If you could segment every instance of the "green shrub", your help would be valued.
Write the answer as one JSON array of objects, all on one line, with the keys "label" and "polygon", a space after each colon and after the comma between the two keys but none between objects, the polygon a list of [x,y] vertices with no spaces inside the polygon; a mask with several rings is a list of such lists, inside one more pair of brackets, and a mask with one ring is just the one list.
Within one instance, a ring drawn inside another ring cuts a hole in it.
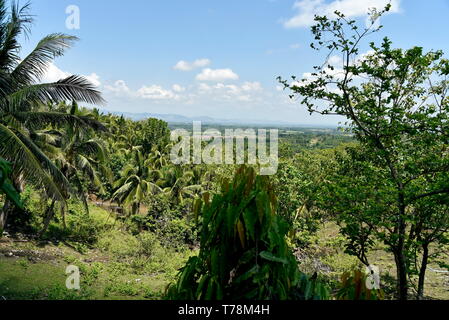
[{"label": "green shrub", "polygon": [[138,256],[140,251],[139,246],[139,242],[137,238],[130,234],[123,231],[115,230],[111,230],[102,234],[98,242],[98,247],[102,250],[112,254],[115,258],[119,259],[129,257],[134,257]]},{"label": "green shrub", "polygon": [[97,217],[99,215],[99,211],[97,210],[87,213],[81,202],[73,200],[69,200],[68,210],[65,216],[66,224],[65,228],[61,217],[56,215],[43,238],[48,239],[74,242],[73,246],[79,251],[83,253],[87,250],[87,246],[93,246],[99,240],[99,235],[105,230],[109,229],[110,225],[106,224],[103,216]]},{"label": "green shrub", "polygon": [[337,299],[342,300],[384,300],[384,292],[379,289],[375,289],[371,290],[366,287],[366,282],[367,278],[366,274],[358,270],[353,270],[349,272],[346,272],[342,275],[340,284],[336,295]]},{"label": "green shrub", "polygon": [[195,205],[195,211],[201,214],[202,222],[200,255],[191,258],[180,272],[177,283],[171,285],[168,290],[167,298],[175,300],[242,300],[254,299],[258,300],[271,299],[275,300],[296,299],[319,299],[328,297],[326,288],[315,281],[311,281],[299,271],[297,263],[286,241],[289,225],[276,215],[276,199],[273,188],[268,177],[256,176],[254,169],[242,166],[237,172],[233,183],[223,182],[222,194],[215,196],[211,202],[208,194],[204,194],[204,201],[198,201]]}]

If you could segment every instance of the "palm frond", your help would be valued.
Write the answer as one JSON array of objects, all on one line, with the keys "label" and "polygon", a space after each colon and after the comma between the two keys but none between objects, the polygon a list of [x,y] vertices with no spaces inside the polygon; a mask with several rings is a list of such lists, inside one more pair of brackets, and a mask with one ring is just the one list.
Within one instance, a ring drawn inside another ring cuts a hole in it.
[{"label": "palm frond", "polygon": [[91,118],[87,117],[82,117],[74,115],[64,113],[54,112],[14,112],[9,114],[17,119],[26,124],[26,126],[35,129],[39,129],[48,125],[51,125],[55,127],[62,127],[64,126],[75,127],[82,130],[89,129],[89,128],[98,131],[105,131],[108,129],[101,123]]},{"label": "palm frond", "polygon": [[0,3],[2,9],[0,13],[3,19],[3,23],[1,24],[0,37],[0,69],[9,73],[20,60],[19,52],[21,48],[19,41],[19,36],[22,34],[28,35],[30,30],[30,25],[33,21],[32,16],[28,13],[30,6],[30,2],[20,8],[18,3],[12,3],[11,7],[10,18],[5,22],[6,6],[4,3]]},{"label": "palm frond", "polygon": [[[34,144],[23,135],[13,131],[0,123],[0,155],[4,158],[10,161],[14,161],[14,166],[13,171],[15,176],[23,175],[25,179],[34,184],[43,187],[49,196],[56,200],[64,202],[66,197],[64,187],[68,187],[68,182],[55,166],[51,162],[37,147],[33,148]],[[59,172],[57,175],[60,179],[55,179],[48,173],[48,168],[54,173]],[[61,184],[56,183],[57,180],[62,181]],[[43,166],[42,161],[47,165]]]},{"label": "palm frond", "polygon": [[42,84],[38,84],[25,87],[15,92],[9,96],[10,110],[21,111],[30,109],[30,105],[41,103],[45,104],[49,102],[53,103],[57,103],[70,100],[80,101],[92,104],[102,104],[106,101],[102,98],[101,94],[88,80],[81,76],[73,75],[65,79],[59,80],[58,82]]},{"label": "palm frond", "polygon": [[76,37],[58,33],[52,34],[45,37],[39,42],[34,50],[24,59],[19,64],[11,73],[11,80],[21,85],[29,85],[37,81],[40,81],[45,74],[51,61],[58,57],[63,55],[65,50],[71,47],[74,41],[79,39]]}]

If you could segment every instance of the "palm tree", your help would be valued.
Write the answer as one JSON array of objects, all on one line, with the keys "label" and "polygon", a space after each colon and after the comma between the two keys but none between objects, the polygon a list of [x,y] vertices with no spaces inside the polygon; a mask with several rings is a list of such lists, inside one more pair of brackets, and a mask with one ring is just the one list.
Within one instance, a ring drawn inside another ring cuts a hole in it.
[{"label": "palm tree", "polygon": [[[107,155],[106,147],[103,140],[91,135],[87,132],[75,127],[67,126],[63,132],[56,131],[59,138],[57,145],[59,148],[55,155],[55,162],[64,174],[72,183],[75,187],[78,195],[85,207],[86,212],[88,212],[87,197],[88,190],[86,190],[82,180],[85,176],[91,182],[91,186],[96,187],[100,192],[104,192],[103,185],[100,178],[100,172],[107,179],[111,179],[111,173],[105,164]],[[80,111],[76,102],[73,102],[68,114],[88,117],[99,118],[95,110],[91,111],[84,110]]]},{"label": "palm tree", "polygon": [[182,205],[185,203],[185,199],[193,199],[201,193],[203,189],[200,183],[196,183],[195,178],[195,172],[192,170],[187,170],[186,168],[179,166],[170,166],[162,168],[163,176],[163,182],[164,188],[163,190],[165,194],[169,195],[173,202]]},{"label": "palm tree", "polygon": [[[15,188],[22,191],[25,181],[41,187],[50,199],[64,202],[71,190],[69,181],[41,149],[37,146],[32,137],[36,131],[51,125],[56,127],[68,125],[79,128],[100,126],[99,122],[87,117],[40,110],[41,106],[50,103],[57,103],[74,100],[94,104],[104,103],[100,94],[91,83],[81,76],[73,75],[53,83],[40,83],[50,63],[57,57],[62,55],[78,38],[58,33],[45,36],[30,54],[23,59],[19,56],[21,49],[19,38],[29,33],[31,24],[33,20],[29,14],[29,4],[21,7],[13,1],[9,11],[4,0],[0,0],[0,156],[13,163],[13,181]],[[9,211],[13,206],[11,202],[7,201],[0,215],[1,221],[5,221]],[[4,228],[4,222],[0,229]]]},{"label": "palm tree", "polygon": [[145,159],[140,150],[136,149],[134,151],[134,164],[129,164],[123,169],[122,176],[115,184],[117,189],[112,198],[120,204],[131,207],[131,213],[136,214],[139,212],[141,204],[149,195],[160,193],[162,190],[159,185],[161,181],[161,172],[153,168],[151,160]]}]

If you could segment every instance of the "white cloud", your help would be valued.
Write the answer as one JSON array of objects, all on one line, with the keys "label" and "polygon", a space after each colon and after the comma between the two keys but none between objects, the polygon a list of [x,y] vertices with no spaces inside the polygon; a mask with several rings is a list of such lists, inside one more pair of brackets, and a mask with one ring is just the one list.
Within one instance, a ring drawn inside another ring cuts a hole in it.
[{"label": "white cloud", "polygon": [[[369,8],[383,9],[390,1],[390,0],[335,0],[331,2],[326,2],[323,0],[301,0],[295,2],[294,7],[298,12],[297,15],[284,22],[284,27],[289,28],[308,27],[314,24],[314,16],[319,15],[334,16],[334,11],[339,11],[346,15],[347,17],[352,18],[365,16],[368,12]],[[400,11],[400,0],[391,0],[392,8],[391,8],[390,13],[396,13]]]},{"label": "white cloud", "polygon": [[291,44],[290,47],[291,49],[295,50],[300,48],[302,46],[298,43],[294,43],[296,44]]},{"label": "white cloud", "polygon": [[144,99],[155,100],[166,100],[177,99],[179,98],[173,91],[165,89],[162,87],[158,85],[152,85],[150,86],[144,86],[137,91],[137,96]]},{"label": "white cloud", "polygon": [[258,82],[245,82],[242,86],[242,90],[247,91],[261,91],[262,89],[262,87],[260,83]]},{"label": "white cloud", "polygon": [[186,91],[186,88],[178,84],[174,84],[172,87],[172,88],[174,92],[178,92],[178,93]]},{"label": "white cloud", "polygon": [[172,86],[172,90],[166,89],[159,85],[153,85],[143,86],[137,90],[130,89],[124,80],[119,80],[110,85],[104,85],[104,92],[107,94],[111,94],[119,98],[128,98],[148,100],[179,100],[180,96],[176,93],[182,92],[186,90],[185,88],[181,86],[176,84]]},{"label": "white cloud", "polygon": [[215,69],[205,68],[201,73],[196,76],[196,79],[200,81],[217,81],[234,80],[238,80],[239,76],[230,69]]},{"label": "white cloud", "polygon": [[241,85],[231,84],[227,84],[219,82],[213,85],[210,85],[206,83],[200,83],[198,86],[198,93],[199,95],[208,99],[216,101],[241,102],[250,102],[258,100],[263,90],[262,85],[258,82],[245,82]]},{"label": "white cloud", "polygon": [[182,60],[177,63],[173,68],[176,70],[183,71],[191,71],[198,68],[202,68],[207,66],[211,64],[211,61],[208,59],[199,59],[192,62],[187,62]]},{"label": "white cloud", "polygon": [[106,92],[110,92],[117,96],[132,96],[132,93],[130,89],[124,80],[118,80],[112,85],[105,85],[104,88]]},{"label": "white cloud", "polygon": [[100,78],[96,73],[93,73],[90,75],[84,77],[95,86],[98,87],[101,85]]},{"label": "white cloud", "polygon": [[[41,83],[52,83],[66,78],[72,75],[72,74],[64,71],[58,68],[54,63],[50,63],[48,67],[46,72],[41,81]],[[97,87],[101,85],[100,78],[96,73],[93,73],[89,75],[84,75],[84,79],[85,78],[95,86]]]},{"label": "white cloud", "polygon": [[72,74],[63,71],[56,66],[55,64],[51,63],[50,64],[46,73],[42,79],[41,83],[51,83],[56,82],[62,79],[64,79],[70,76]]}]

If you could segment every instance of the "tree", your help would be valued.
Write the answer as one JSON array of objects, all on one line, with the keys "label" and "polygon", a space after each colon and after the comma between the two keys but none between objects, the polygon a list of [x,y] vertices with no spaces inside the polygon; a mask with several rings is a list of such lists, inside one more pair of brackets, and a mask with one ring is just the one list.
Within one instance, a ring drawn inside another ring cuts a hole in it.
[{"label": "tree", "polygon": [[144,154],[148,154],[156,149],[160,149],[165,147],[170,141],[170,131],[166,122],[158,119],[151,118],[142,123],[142,130],[139,136],[139,140],[138,145],[142,146]]},{"label": "tree", "polygon": [[[54,83],[40,83],[48,67],[54,58],[63,55],[64,51],[72,45],[78,38],[62,34],[52,34],[43,38],[29,55],[22,59],[19,55],[21,48],[19,39],[23,34],[27,34],[33,21],[29,13],[29,4],[21,7],[13,1],[9,12],[4,0],[0,0],[0,151],[0,155],[13,163],[12,174],[12,180],[15,188],[21,192],[25,181],[42,187],[50,198],[59,201],[64,202],[71,190],[69,182],[61,172],[33,141],[32,136],[35,131],[50,124],[56,126],[69,124],[80,128],[99,126],[98,122],[88,118],[55,112],[39,111],[39,106],[48,102],[57,103],[68,100],[81,101],[94,104],[103,102],[101,95],[92,84],[82,77],[73,75]],[[7,200],[0,215],[2,223],[0,229],[4,229],[4,224],[13,205]]]},{"label": "tree", "polygon": [[121,204],[131,207],[131,213],[134,215],[138,213],[142,202],[146,199],[149,195],[162,192],[161,188],[158,184],[160,181],[161,175],[160,171],[153,169],[151,162],[144,158],[143,154],[138,150],[134,150],[134,164],[129,164],[123,169],[121,177],[115,184],[115,187],[118,188],[113,195],[112,199],[117,201]]},{"label": "tree", "polygon": [[322,150],[306,151],[306,150],[289,157],[281,159],[279,163],[279,168],[275,178],[276,193],[278,200],[278,214],[284,218],[292,227],[290,237],[299,246],[305,246],[309,244],[309,236],[314,234],[318,231],[320,222],[323,220],[323,212],[316,205],[316,199],[321,197],[322,189],[322,185],[328,175],[333,169],[333,154],[332,150]]},{"label": "tree", "polygon": [[[100,176],[100,171],[107,180],[112,179],[111,173],[105,164],[108,155],[104,141],[86,130],[81,130],[76,127],[66,126],[62,132],[58,132],[59,140],[56,146],[60,147],[60,152],[57,152],[55,161],[61,169],[64,174],[72,183],[77,191],[78,196],[84,204],[86,212],[88,212],[87,197],[89,187],[97,188],[100,192],[104,192],[103,185]],[[73,102],[68,114],[87,117],[93,117],[96,116],[86,110],[80,111],[76,102]],[[106,131],[105,127],[101,127],[96,130],[90,130],[96,133],[100,133]],[[85,178],[89,181],[86,187],[84,182]]]},{"label": "tree", "polygon": [[234,181],[224,181],[222,188],[222,192],[211,199],[209,193],[204,194],[203,200],[198,200],[195,205],[195,212],[202,220],[200,255],[191,258],[180,272],[177,283],[169,286],[167,299],[178,300],[253,300],[326,299],[329,294],[325,286],[315,280],[311,280],[300,272],[295,258],[285,239],[289,228],[287,223],[276,214],[276,201],[275,192],[268,177],[256,176],[254,168],[242,166],[236,173]]},{"label": "tree", "polygon": [[[351,240],[352,251],[359,251],[359,256],[363,257],[373,238],[383,241],[393,253],[396,265],[398,286],[397,293],[399,299],[406,300],[408,295],[411,261],[418,243],[422,242],[422,237],[429,232],[433,235],[424,242],[428,244],[442,237],[447,229],[447,222],[441,213],[442,207],[438,205],[417,214],[421,207],[420,201],[439,203],[446,201],[449,193],[448,113],[449,108],[447,96],[448,88],[449,61],[444,59],[441,51],[424,52],[419,46],[408,50],[394,49],[390,40],[385,38],[379,47],[370,42],[368,54],[361,54],[360,49],[366,37],[381,29],[375,27],[377,19],[391,8],[389,4],[383,11],[372,10],[370,27],[359,28],[356,21],[347,19],[341,12],[335,12],[336,18],[331,20],[324,16],[315,18],[317,24],[311,28],[316,40],[311,47],[318,50],[327,50],[328,58],[322,66],[317,66],[312,76],[292,83],[279,79],[292,93],[292,97],[299,95],[310,112],[325,115],[337,115],[345,117],[348,125],[360,143],[361,148],[349,150],[348,157],[340,159],[343,167],[333,188],[343,190],[332,201],[335,214],[345,213],[339,216],[347,226],[342,230]],[[337,54],[336,59],[329,59],[333,54]],[[420,274],[425,273],[425,262]]]},{"label": "tree", "polygon": [[196,184],[194,180],[195,176],[194,170],[188,170],[188,168],[179,166],[167,166],[162,169],[162,184],[164,193],[170,197],[171,201],[178,204],[183,205],[186,198],[194,199],[202,190],[201,184]]},{"label": "tree", "polygon": [[[20,199],[20,194],[15,190],[9,177],[11,173],[11,164],[0,157],[0,193],[2,193],[6,196],[8,200],[13,202],[17,207],[22,208],[23,205]],[[0,225],[3,226],[6,224],[6,221],[0,221]],[[0,238],[3,233],[3,228],[0,228]]]}]

